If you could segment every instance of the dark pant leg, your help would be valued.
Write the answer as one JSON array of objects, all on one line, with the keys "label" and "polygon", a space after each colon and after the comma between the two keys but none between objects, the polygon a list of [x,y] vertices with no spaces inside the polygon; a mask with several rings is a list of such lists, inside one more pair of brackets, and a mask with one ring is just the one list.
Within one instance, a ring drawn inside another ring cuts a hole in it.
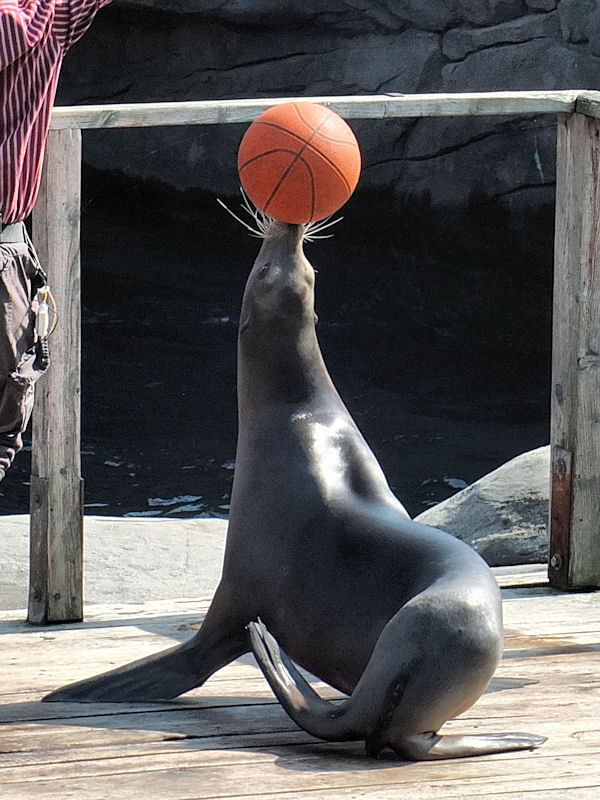
[{"label": "dark pant leg", "polygon": [[5,244],[0,244],[0,478],[12,463],[15,456],[22,446],[22,434],[27,426],[33,408],[34,384],[43,371],[40,367],[35,340],[35,317],[31,308],[31,301],[40,283],[38,266],[25,243]]}]

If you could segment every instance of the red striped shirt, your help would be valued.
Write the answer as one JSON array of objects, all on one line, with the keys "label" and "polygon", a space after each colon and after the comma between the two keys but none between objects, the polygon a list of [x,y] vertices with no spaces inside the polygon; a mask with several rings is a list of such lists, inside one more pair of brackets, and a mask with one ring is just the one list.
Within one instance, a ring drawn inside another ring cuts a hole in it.
[{"label": "red striped shirt", "polygon": [[67,49],[85,33],[99,8],[108,4],[112,0],[0,0],[0,213],[5,224],[24,220],[32,211],[37,196],[51,108],[54,101],[61,63]]}]

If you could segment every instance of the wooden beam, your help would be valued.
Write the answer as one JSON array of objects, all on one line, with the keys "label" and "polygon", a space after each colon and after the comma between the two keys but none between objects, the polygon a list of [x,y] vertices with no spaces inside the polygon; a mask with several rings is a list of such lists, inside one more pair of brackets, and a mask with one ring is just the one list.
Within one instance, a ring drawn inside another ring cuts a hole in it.
[{"label": "wooden beam", "polygon": [[600,184],[600,121],[580,114],[559,116],[557,147],[557,183],[556,206],[551,438],[553,453],[553,467],[550,518],[550,558],[549,581],[559,588],[600,587]]},{"label": "wooden beam", "polygon": [[30,584],[28,620],[34,624],[82,620],[82,562],[83,508],[80,460],[80,202],[81,134],[79,130],[51,131],[47,145],[45,171],[34,215],[34,236],[40,259],[45,268],[58,307],[59,323],[50,341],[51,365],[38,384],[33,419],[33,437],[30,512]]},{"label": "wooden beam", "polygon": [[597,118],[600,118],[600,92],[596,91],[583,91],[578,94],[575,110],[577,113]]},{"label": "wooden beam", "polygon": [[249,123],[269,107],[294,100],[312,101],[328,106],[345,118],[385,119],[407,117],[465,116],[568,113],[574,111],[579,91],[465,93],[445,94],[384,94],[372,96],[338,96],[169,102],[68,107],[54,107],[50,127],[55,130],[71,128],[87,129],[93,128],[138,127],[238,123]]}]

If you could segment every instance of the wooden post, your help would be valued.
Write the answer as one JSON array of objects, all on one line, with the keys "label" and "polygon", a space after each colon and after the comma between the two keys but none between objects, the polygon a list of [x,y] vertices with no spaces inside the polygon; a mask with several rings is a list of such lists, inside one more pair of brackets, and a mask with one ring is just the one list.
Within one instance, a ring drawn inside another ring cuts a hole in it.
[{"label": "wooden post", "polygon": [[598,120],[575,113],[559,115],[557,146],[557,178],[556,211],[551,428],[552,460],[550,523],[550,584],[560,588],[600,587],[600,129]]},{"label": "wooden post", "polygon": [[81,133],[77,128],[50,132],[46,153],[45,170],[33,221],[34,240],[58,307],[59,322],[50,342],[51,365],[37,385],[33,422],[32,468],[30,502],[30,581],[28,621],[35,624],[81,620],[83,615],[82,581],[83,501],[80,460],[80,211]]}]

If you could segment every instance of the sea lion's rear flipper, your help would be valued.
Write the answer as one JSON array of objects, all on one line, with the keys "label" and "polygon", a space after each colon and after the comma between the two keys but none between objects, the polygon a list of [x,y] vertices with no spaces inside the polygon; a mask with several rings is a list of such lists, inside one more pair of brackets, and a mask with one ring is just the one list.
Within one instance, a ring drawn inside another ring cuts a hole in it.
[{"label": "sea lion's rear flipper", "polygon": [[544,737],[521,733],[462,735],[442,735],[430,732],[414,735],[404,735],[403,731],[393,728],[393,708],[390,704],[391,699],[399,702],[403,692],[403,679],[396,674],[393,687],[387,686],[380,681],[376,687],[371,682],[365,697],[357,697],[357,692],[341,703],[326,702],[315,692],[261,621],[249,623],[250,640],[258,664],[281,704],[294,721],[312,735],[327,740],[336,741],[365,739],[368,754],[375,755],[388,746],[401,757],[411,760],[435,760],[473,756],[539,747],[545,741]]}]

